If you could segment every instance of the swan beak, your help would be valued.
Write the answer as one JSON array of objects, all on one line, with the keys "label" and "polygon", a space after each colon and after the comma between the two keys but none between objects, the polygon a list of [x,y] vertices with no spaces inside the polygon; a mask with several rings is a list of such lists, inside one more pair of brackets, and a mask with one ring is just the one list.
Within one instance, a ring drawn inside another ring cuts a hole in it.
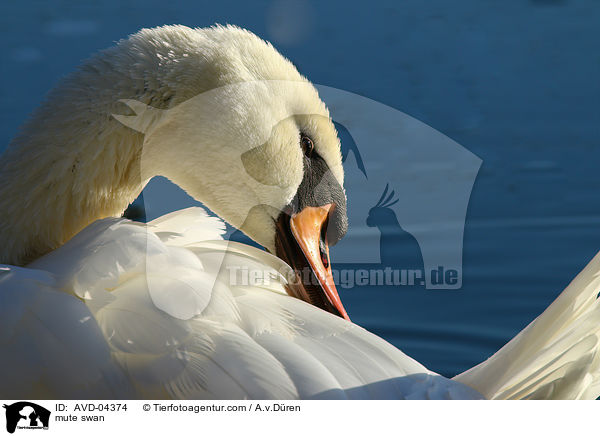
[{"label": "swan beak", "polygon": [[318,207],[306,207],[299,212],[291,216],[289,223],[290,230],[308,263],[320,286],[311,285],[304,280],[299,289],[295,291],[297,297],[350,321],[341,301],[334,283],[331,267],[326,232],[327,218],[334,205],[329,204]]}]

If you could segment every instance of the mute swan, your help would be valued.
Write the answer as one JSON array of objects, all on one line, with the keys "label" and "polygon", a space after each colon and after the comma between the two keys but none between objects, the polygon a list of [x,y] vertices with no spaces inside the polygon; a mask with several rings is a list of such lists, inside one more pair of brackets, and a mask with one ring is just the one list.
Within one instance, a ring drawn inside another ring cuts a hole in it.
[{"label": "mute swan", "polygon": [[[273,47],[247,31],[232,26],[201,29],[171,26],[141,31],[90,59],[52,91],[0,159],[0,261],[6,264],[0,268],[0,394],[13,398],[463,398],[595,398],[598,394],[598,292],[600,257],[596,257],[548,310],[489,360],[451,380],[437,375],[381,339],[350,322],[332,281],[327,242],[334,243],[346,232],[345,198],[339,142],[327,110],[312,86]],[[177,211],[144,225],[118,218],[151,177],[165,175],[269,251],[221,240],[225,224],[198,207]],[[245,283],[241,273],[248,270],[265,272],[252,283]],[[308,267],[312,280],[293,280]]]}]

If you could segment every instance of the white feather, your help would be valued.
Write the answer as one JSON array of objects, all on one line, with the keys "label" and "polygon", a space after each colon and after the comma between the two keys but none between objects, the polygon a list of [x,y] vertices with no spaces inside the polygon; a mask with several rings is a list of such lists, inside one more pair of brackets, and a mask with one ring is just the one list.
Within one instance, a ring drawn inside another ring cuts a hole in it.
[{"label": "white feather", "polygon": [[[431,396],[432,392],[423,390],[423,381],[405,376],[434,374],[382,340],[355,325],[282,293],[285,281],[283,276],[266,286],[230,285],[221,265],[207,255],[219,254],[226,265],[250,269],[280,267],[282,262],[261,250],[239,244],[232,244],[233,253],[227,254],[228,245],[215,241],[201,241],[204,236],[221,238],[223,224],[200,210],[186,209],[144,226],[124,220],[108,219],[91,225],[65,245],[35,262],[31,269],[10,268],[0,281],[2,347],[12,346],[9,359],[3,362],[5,374],[13,374],[9,381],[3,377],[2,393],[17,397],[26,392],[32,397],[90,396],[160,398],[384,398],[416,396],[416,392]],[[43,382],[32,383],[27,390],[10,380],[27,379],[27,374],[38,374]],[[429,379],[430,384],[457,385],[441,377]],[[58,383],[68,372],[70,380],[79,390]],[[478,394],[464,387],[464,398],[477,398]],[[161,240],[153,231],[178,235]],[[34,321],[30,314],[36,310],[39,318]]]},{"label": "white feather", "polygon": [[600,394],[600,303],[597,297],[600,290],[600,252],[543,313],[500,350],[486,361],[458,376],[453,379],[473,387],[489,398],[502,399],[548,399],[552,398],[569,399],[596,399]]}]

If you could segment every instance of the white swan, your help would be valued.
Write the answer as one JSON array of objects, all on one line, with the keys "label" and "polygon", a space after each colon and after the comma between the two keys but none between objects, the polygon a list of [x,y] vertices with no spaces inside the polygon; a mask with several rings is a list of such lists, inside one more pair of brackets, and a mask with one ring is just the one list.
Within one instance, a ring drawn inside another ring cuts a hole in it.
[{"label": "white swan", "polygon": [[[0,261],[7,264],[0,269],[0,396],[12,398],[592,398],[600,394],[598,367],[600,257],[596,257],[549,309],[492,358],[453,380],[436,375],[386,342],[350,322],[331,279],[327,244],[342,237],[346,229],[345,200],[339,142],[327,111],[313,87],[273,47],[246,31],[231,26],[200,29],[171,26],[141,31],[89,60],[55,89],[27,123],[0,160]],[[144,225],[117,218],[154,175],[165,175],[277,256],[244,245],[222,241],[223,223],[197,207],[176,212]],[[316,281],[293,282],[291,268],[278,257],[290,263],[298,275],[307,270]],[[247,284],[244,275],[248,270],[266,273]]]}]

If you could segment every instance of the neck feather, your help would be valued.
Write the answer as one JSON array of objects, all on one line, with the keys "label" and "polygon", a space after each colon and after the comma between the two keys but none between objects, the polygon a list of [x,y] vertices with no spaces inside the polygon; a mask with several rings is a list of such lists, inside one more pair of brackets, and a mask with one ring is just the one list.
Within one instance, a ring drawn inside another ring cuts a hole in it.
[{"label": "neck feather", "polygon": [[[145,185],[140,176],[140,160],[142,136],[123,128],[98,132],[86,128],[85,119],[71,120],[70,127],[78,133],[72,136],[66,135],[63,128],[52,128],[52,114],[45,114],[50,115],[46,129],[31,132],[27,129],[12,142],[0,161],[0,184],[3,188],[0,194],[0,263],[23,265],[60,246],[89,224],[97,219],[112,216],[120,216],[125,209],[139,194]],[[31,122],[39,121],[44,116],[38,112]]]},{"label": "neck feather", "polygon": [[[232,83],[257,80],[301,80],[297,70],[269,45],[246,31],[231,27],[217,27],[206,29],[191,29],[180,26],[166,26],[161,28],[143,30],[92,57],[54,89],[25,125],[0,159],[0,263],[23,265],[60,246],[94,220],[110,216],[119,216],[139,194],[148,180],[155,175],[171,176],[155,168],[141,170],[143,135],[120,123],[111,114],[135,115],[121,100],[134,100],[159,109],[169,109],[203,92]],[[271,62],[256,62],[256,59],[269,59]]]},{"label": "neck feather", "polygon": [[136,79],[138,73],[118,60],[116,52],[106,51],[100,56],[93,58],[49,93],[46,100],[25,124],[0,159],[0,263],[23,265],[60,246],[94,220],[110,216],[120,216],[125,209],[141,192],[147,180],[142,180],[140,165],[143,135],[124,126],[112,117],[112,113],[133,114],[119,99],[132,98],[160,108],[167,106],[171,92],[168,87],[148,89],[147,80]]}]

